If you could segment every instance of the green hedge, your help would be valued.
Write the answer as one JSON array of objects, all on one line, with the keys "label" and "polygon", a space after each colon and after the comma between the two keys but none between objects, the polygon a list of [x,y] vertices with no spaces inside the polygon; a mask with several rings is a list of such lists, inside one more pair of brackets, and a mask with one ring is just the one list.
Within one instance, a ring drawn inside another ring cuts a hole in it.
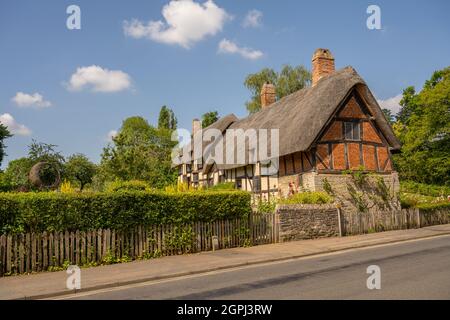
[{"label": "green hedge", "polygon": [[401,184],[401,190],[402,192],[413,193],[430,196],[437,197],[443,196],[446,197],[450,194],[450,187],[446,186],[430,185],[420,183],[409,181],[401,181],[400,186]]},{"label": "green hedge", "polygon": [[6,193],[0,194],[0,233],[10,233],[76,230],[84,231],[102,228],[109,228],[117,230],[126,230],[138,225],[146,225],[180,223],[187,223],[197,221],[210,221],[247,216],[251,212],[250,197],[249,193],[239,191],[227,192],[197,192],[177,193],[124,191],[115,193],[92,193],[72,194],[50,193]]},{"label": "green hedge", "polygon": [[442,209],[449,209],[450,211],[450,202],[440,202],[438,203],[426,203],[418,204],[416,207],[420,209],[422,211],[428,211]]},{"label": "green hedge", "polygon": [[280,201],[281,204],[325,204],[332,203],[333,201],[333,197],[332,197],[328,194],[324,192],[300,192]]}]

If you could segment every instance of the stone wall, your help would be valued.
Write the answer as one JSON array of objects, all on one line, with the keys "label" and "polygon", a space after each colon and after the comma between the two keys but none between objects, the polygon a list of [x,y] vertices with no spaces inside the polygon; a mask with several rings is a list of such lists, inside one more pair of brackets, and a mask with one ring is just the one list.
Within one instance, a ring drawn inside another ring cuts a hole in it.
[{"label": "stone wall", "polygon": [[280,242],[293,241],[298,240],[339,236],[340,234],[339,217],[337,208],[333,205],[279,205],[276,210],[278,215],[279,223],[279,236]]},{"label": "stone wall", "polygon": [[[398,195],[400,187],[398,175],[397,173],[367,175],[363,183],[360,186],[350,175],[338,174],[328,174],[312,172],[303,175],[302,178],[304,188],[311,191],[327,191],[326,184],[330,187],[335,199],[341,206],[344,211],[357,212],[365,212],[360,207],[366,207],[368,212],[372,211],[389,210],[400,210],[400,204],[398,200]],[[385,190],[381,187],[378,178],[384,182]],[[352,193],[351,187],[354,189]]]}]

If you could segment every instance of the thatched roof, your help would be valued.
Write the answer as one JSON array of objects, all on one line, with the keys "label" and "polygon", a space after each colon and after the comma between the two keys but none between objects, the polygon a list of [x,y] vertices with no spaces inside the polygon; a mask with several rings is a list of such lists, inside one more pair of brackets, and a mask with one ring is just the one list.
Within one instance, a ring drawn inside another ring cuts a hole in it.
[{"label": "thatched roof", "polygon": [[[398,150],[400,145],[376,100],[363,80],[352,67],[347,67],[319,80],[315,86],[305,88],[285,97],[256,113],[239,120],[233,115],[229,115],[221,119],[211,126],[225,130],[226,128],[233,129],[279,129],[279,155],[281,156],[309,149],[315,141],[322,130],[329,122],[344,99],[355,89],[367,105],[369,110],[386,139],[393,150]],[[235,154],[248,151],[248,146],[235,146]],[[217,165],[221,169],[236,167],[236,165]],[[208,146],[206,150],[211,149],[218,141]],[[231,142],[223,141],[225,149]]]},{"label": "thatched roof", "polygon": [[[203,129],[203,131],[205,131],[209,129],[216,129],[222,133],[225,132],[227,128],[228,129],[231,124],[239,120],[234,114],[230,114],[228,115],[223,117],[209,126]],[[195,157],[192,151],[193,149],[193,143],[194,145],[193,137],[191,137],[191,141],[182,147],[179,153],[179,159],[183,162],[182,158],[183,154],[190,154],[191,157]],[[203,150],[206,150],[211,143],[211,141],[203,141]],[[176,167],[177,165],[172,163],[172,167]],[[197,160],[199,159],[194,159]]]}]

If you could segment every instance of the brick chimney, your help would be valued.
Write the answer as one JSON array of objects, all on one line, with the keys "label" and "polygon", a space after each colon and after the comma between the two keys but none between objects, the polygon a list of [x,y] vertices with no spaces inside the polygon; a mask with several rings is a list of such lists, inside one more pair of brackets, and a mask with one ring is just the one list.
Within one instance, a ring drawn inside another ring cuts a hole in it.
[{"label": "brick chimney", "polygon": [[315,86],[319,80],[323,77],[328,75],[334,73],[335,69],[335,63],[334,58],[332,54],[329,49],[320,48],[315,51],[312,60],[312,86]]},{"label": "brick chimney", "polygon": [[261,104],[262,108],[268,107],[276,101],[276,90],[274,85],[268,82],[266,82],[263,86],[261,92]]}]

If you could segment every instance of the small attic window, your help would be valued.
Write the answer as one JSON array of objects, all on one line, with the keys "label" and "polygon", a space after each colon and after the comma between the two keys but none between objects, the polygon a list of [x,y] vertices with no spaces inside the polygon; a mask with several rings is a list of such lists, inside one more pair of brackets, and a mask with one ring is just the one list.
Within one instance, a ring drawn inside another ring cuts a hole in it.
[{"label": "small attic window", "polygon": [[361,136],[360,123],[358,122],[345,122],[344,125],[344,135],[346,140],[360,141],[361,140]]}]

